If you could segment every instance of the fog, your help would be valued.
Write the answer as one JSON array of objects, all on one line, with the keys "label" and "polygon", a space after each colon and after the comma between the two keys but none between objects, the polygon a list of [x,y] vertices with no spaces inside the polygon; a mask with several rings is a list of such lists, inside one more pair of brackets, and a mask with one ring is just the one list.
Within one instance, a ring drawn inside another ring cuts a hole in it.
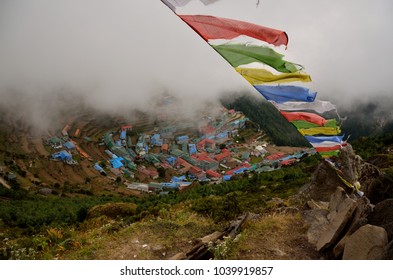
[{"label": "fog", "polygon": [[[158,0],[133,1],[129,0],[0,0],[0,106],[12,108],[13,113],[43,127],[48,126],[66,106],[65,99],[105,112],[125,112],[136,109],[155,111],[155,99],[165,93],[178,97],[180,102],[175,114],[191,114],[208,103],[215,103],[222,94],[242,91],[255,94],[251,86],[169,9]],[[393,24],[393,3],[388,0],[364,1],[261,0],[258,8],[255,0],[222,0],[206,7],[197,3],[188,6],[179,12],[208,14],[243,20],[284,30],[289,34],[288,54],[293,61],[304,65],[313,79],[312,87],[319,92],[319,98],[349,104],[355,100],[373,98],[377,95],[392,96],[393,81],[390,77],[389,68],[393,63],[393,56],[389,53],[393,46],[392,33],[389,29]]]}]

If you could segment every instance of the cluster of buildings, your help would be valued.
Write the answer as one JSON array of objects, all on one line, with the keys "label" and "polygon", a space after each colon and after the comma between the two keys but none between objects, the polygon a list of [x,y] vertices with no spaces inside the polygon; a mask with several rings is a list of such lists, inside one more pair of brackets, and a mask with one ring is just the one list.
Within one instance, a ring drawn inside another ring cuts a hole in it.
[{"label": "cluster of buildings", "polygon": [[[182,126],[171,125],[157,129],[151,133],[139,133],[132,143],[132,125],[123,126],[116,132],[108,132],[101,138],[107,149],[105,151],[110,158],[111,169],[117,169],[123,174],[127,169],[133,178],[137,175],[143,175],[143,177],[153,181],[159,179],[159,170],[171,170],[179,176],[184,176],[190,181],[206,181],[228,179],[227,172],[231,175],[236,173],[239,162],[232,160],[233,155],[232,143],[233,136],[238,134],[239,130],[245,127],[247,119],[244,115],[238,112],[223,109],[223,113],[218,118],[208,118],[198,126],[198,130],[184,130]],[[180,187],[178,182],[164,182],[164,186]],[[232,161],[233,171],[225,165]],[[246,170],[245,165],[241,161],[240,165]]]},{"label": "cluster of buildings", "polygon": [[[107,148],[106,152],[110,158],[111,172],[118,175],[113,169],[116,169],[131,176],[138,179],[135,183],[127,184],[128,188],[143,191],[161,191],[165,189],[180,189],[194,181],[205,182],[218,182],[231,180],[232,176],[249,171],[264,172],[276,169],[283,165],[288,165],[299,160],[306,153],[300,153],[288,156],[280,153],[265,157],[266,153],[265,146],[258,146],[251,151],[239,152],[236,144],[233,139],[245,125],[247,119],[242,113],[233,111],[223,110],[219,119],[209,118],[203,123],[199,125],[197,131],[190,130],[187,132],[175,125],[167,126],[160,129],[156,129],[150,133],[144,132],[132,137],[132,125],[121,127],[118,132],[107,132],[102,139]],[[263,157],[264,159],[254,165],[249,162],[250,156]],[[170,170],[169,174],[176,174],[171,180],[165,181],[165,173]],[[175,178],[183,178],[181,180]]]},{"label": "cluster of buildings", "polygon": [[[67,124],[63,129],[61,138],[56,136],[50,138],[46,140],[46,144],[57,152],[52,153],[51,158],[54,160],[59,160],[71,165],[75,165],[78,164],[76,160],[72,159],[74,154],[80,154],[85,157],[89,158],[87,154],[80,149],[75,141],[71,140],[67,132],[67,130],[71,127]],[[76,134],[79,135],[80,133],[80,129],[77,129]]]},{"label": "cluster of buildings", "polygon": [[[218,182],[231,180],[232,176],[249,171],[263,172],[276,169],[283,165],[288,165],[298,160],[303,154],[287,156],[280,154],[266,156],[266,146],[258,146],[251,150],[243,149],[239,153],[239,148],[234,138],[239,136],[239,131],[244,128],[248,119],[242,113],[223,109],[217,117],[206,117],[192,129],[183,123],[178,125],[174,124],[156,128],[152,131],[136,133],[131,125],[122,125],[118,130],[106,132],[102,137],[101,145],[105,147],[104,151],[107,156],[104,161],[97,161],[94,165],[94,169],[103,175],[110,173],[116,177],[125,177],[133,179],[134,183],[127,183],[127,188],[143,191],[162,191],[166,189],[181,189],[195,181],[204,182]],[[88,155],[78,147],[77,143],[69,137],[68,131],[71,127],[67,126],[62,131],[63,138],[54,137],[47,140],[47,144],[57,151],[51,155],[51,159],[63,161],[68,164],[78,164],[73,158],[74,153],[90,159]],[[264,158],[256,164],[250,164],[250,156]],[[80,133],[79,129],[72,134]]]}]

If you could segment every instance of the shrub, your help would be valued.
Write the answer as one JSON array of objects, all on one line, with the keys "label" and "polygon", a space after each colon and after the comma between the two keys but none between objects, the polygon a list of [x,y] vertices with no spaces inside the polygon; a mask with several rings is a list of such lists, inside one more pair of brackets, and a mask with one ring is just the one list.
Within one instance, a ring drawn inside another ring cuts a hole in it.
[{"label": "shrub", "polygon": [[116,203],[107,203],[102,205],[98,205],[93,207],[89,210],[87,214],[87,218],[93,218],[98,217],[104,215],[110,218],[125,217],[134,215],[136,213],[137,205],[133,203],[129,203],[120,202]]}]

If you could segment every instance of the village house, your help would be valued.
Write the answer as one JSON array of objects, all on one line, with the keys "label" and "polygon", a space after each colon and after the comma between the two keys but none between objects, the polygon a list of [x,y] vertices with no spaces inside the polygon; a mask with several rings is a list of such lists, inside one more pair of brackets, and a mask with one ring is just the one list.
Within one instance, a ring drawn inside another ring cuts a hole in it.
[{"label": "village house", "polygon": [[215,144],[216,144],[214,140],[206,138],[197,143],[196,146],[198,151],[203,151],[207,149],[215,149]]},{"label": "village house", "polygon": [[206,173],[201,169],[195,166],[191,166],[188,172],[190,175],[198,179],[198,180],[202,180],[202,179],[206,178]]},{"label": "village house", "polygon": [[214,157],[215,160],[220,163],[224,162],[224,163],[231,158],[231,154],[229,150],[225,149],[224,149],[220,151],[222,152],[221,153],[215,156]]}]

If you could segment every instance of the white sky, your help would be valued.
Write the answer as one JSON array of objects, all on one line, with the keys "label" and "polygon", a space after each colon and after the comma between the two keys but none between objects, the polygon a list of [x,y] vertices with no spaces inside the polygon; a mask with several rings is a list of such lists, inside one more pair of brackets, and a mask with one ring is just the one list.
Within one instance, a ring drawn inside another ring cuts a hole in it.
[{"label": "white sky", "polygon": [[[200,101],[215,100],[222,92],[244,90],[254,92],[251,86],[225,61],[197,35],[158,0],[0,0],[0,96],[13,88],[32,96],[39,94],[50,94],[62,87],[79,93],[98,108],[126,108],[148,106],[152,96],[165,90],[180,97],[194,106]],[[393,97],[393,80],[390,76],[390,68],[393,63],[391,51],[393,47],[393,1],[387,0],[318,0],[261,0],[258,9],[255,0],[222,0],[209,6],[191,5],[183,9],[184,13],[214,15],[247,21],[286,31],[289,37],[288,51],[293,61],[305,66],[313,81],[312,88],[319,92],[318,99],[337,100],[343,103],[350,103],[357,99],[384,94]]]}]

